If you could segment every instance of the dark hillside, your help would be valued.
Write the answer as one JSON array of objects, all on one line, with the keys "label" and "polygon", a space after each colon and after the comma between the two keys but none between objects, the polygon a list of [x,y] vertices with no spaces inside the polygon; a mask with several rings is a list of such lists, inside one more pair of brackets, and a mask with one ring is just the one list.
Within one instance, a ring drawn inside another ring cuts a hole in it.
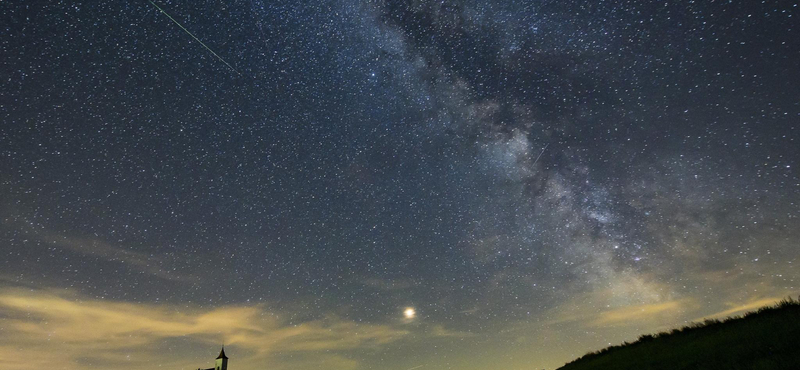
[{"label": "dark hillside", "polygon": [[560,370],[587,370],[592,369],[615,370],[638,370],[659,369],[670,370],[691,369],[714,370],[755,369],[761,370],[782,369],[800,369],[800,302],[790,298],[773,306],[765,307],[740,317],[732,317],[723,321],[709,320],[682,328],[654,335],[643,335],[635,342],[606,348],[598,352],[590,353],[560,368]]}]

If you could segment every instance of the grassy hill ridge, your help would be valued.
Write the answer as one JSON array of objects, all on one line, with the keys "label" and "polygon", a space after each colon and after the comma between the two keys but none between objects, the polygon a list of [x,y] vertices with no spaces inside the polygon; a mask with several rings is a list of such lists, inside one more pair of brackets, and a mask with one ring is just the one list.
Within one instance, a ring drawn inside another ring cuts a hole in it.
[{"label": "grassy hill ridge", "polygon": [[800,369],[800,301],[788,298],[778,303],[741,316],[731,317],[724,320],[708,320],[678,329],[653,335],[644,335],[634,342],[606,348],[597,352],[589,353],[563,366],[558,370],[588,370],[592,369],[615,370],[678,370],[682,369],[713,370],[777,370]]}]

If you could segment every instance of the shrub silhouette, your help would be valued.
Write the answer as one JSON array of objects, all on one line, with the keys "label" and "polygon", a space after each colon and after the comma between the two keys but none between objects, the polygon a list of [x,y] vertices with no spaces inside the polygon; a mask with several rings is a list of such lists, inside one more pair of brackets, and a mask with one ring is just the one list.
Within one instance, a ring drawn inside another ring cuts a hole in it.
[{"label": "shrub silhouette", "polygon": [[563,366],[560,370],[586,370],[590,369],[619,370],[661,370],[698,369],[713,370],[744,369],[779,370],[800,369],[800,301],[789,297],[771,306],[767,306],[741,316],[730,317],[724,320],[709,319],[665,332],[641,335],[635,342],[614,346],[591,352]]}]

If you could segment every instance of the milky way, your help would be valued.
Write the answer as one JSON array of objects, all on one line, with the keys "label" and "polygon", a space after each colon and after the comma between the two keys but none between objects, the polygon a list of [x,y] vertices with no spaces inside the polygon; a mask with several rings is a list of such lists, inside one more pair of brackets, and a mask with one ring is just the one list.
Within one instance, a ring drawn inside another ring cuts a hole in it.
[{"label": "milky way", "polygon": [[0,6],[0,256],[0,357],[15,369],[207,368],[224,341],[232,369],[553,369],[589,351],[708,317],[738,314],[798,293],[800,245],[800,41],[797,2],[485,1],[172,1],[146,2],[3,2]]}]

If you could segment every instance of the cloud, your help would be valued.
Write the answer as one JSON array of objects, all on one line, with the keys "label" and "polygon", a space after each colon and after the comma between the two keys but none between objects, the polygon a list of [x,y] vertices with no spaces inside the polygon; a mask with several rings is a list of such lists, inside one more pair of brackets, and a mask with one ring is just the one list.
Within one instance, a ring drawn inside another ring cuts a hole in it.
[{"label": "cloud", "polygon": [[590,323],[594,326],[600,326],[615,325],[633,322],[653,322],[657,318],[666,316],[670,317],[685,311],[684,302],[676,300],[661,303],[627,306],[599,313]]},{"label": "cloud", "polygon": [[39,291],[3,290],[0,294],[1,327],[0,354],[3,358],[30,359],[12,363],[14,369],[33,369],[50,368],[73,369],[91,367],[120,369],[150,367],[157,363],[175,368],[193,369],[204,365],[208,358],[187,356],[192,351],[179,351],[185,357],[173,357],[170,351],[164,351],[165,343],[179,343],[202,348],[224,342],[232,354],[239,352],[235,361],[241,364],[251,364],[252,368],[290,366],[293,360],[292,354],[303,354],[302,361],[316,361],[338,365],[329,368],[352,368],[352,362],[338,353],[376,348],[404,337],[408,332],[385,325],[362,324],[333,317],[307,322],[290,324],[280,319],[280,314],[269,312],[262,306],[226,306],[209,309],[193,307],[145,304],[85,299],[74,294]]},{"label": "cloud", "polygon": [[48,233],[42,233],[40,236],[41,240],[50,245],[61,247],[87,256],[96,257],[112,262],[117,262],[125,264],[135,269],[167,280],[184,281],[192,280],[192,277],[183,274],[179,274],[160,268],[160,264],[161,258],[146,254],[125,249],[106,242],[98,238],[85,238],[61,235],[56,235]]},{"label": "cloud", "polygon": [[667,324],[679,322],[680,317],[689,311],[695,310],[697,306],[695,301],[687,298],[644,304],[629,304],[613,307],[600,304],[594,306],[590,305],[577,305],[573,302],[569,302],[553,309],[551,315],[553,319],[546,321],[546,325],[558,325],[566,323],[576,323],[583,327],[590,328],[639,325],[644,324],[651,326],[658,323]]},{"label": "cloud", "polygon": [[680,321],[685,314],[698,308],[697,302],[690,298],[677,297],[669,285],[659,282],[655,276],[627,270],[605,272],[606,288],[593,290],[584,294],[576,296],[551,310],[549,324],[575,323],[584,328],[639,326],[643,324],[655,327],[655,324],[672,324]]},{"label": "cloud", "polygon": [[199,278],[190,274],[180,273],[162,268],[169,259],[166,255],[155,255],[129,250],[96,237],[82,237],[52,232],[41,226],[36,226],[28,221],[8,222],[8,225],[18,229],[25,234],[41,241],[40,246],[60,248],[88,257],[95,257],[110,262],[123,264],[134,270],[167,280],[187,282],[195,281]]},{"label": "cloud", "polygon": [[476,334],[471,332],[465,331],[461,331],[448,329],[441,325],[434,325],[431,330],[430,334],[435,337],[463,338],[472,337],[476,336]]},{"label": "cloud", "polygon": [[737,303],[729,302],[725,304],[730,308],[692,320],[693,321],[702,321],[706,319],[714,319],[725,318],[733,315],[742,314],[749,311],[754,311],[761,307],[773,305],[781,300],[784,297],[779,297],[777,298],[774,297],[770,298],[760,298],[752,299],[744,303]]}]

